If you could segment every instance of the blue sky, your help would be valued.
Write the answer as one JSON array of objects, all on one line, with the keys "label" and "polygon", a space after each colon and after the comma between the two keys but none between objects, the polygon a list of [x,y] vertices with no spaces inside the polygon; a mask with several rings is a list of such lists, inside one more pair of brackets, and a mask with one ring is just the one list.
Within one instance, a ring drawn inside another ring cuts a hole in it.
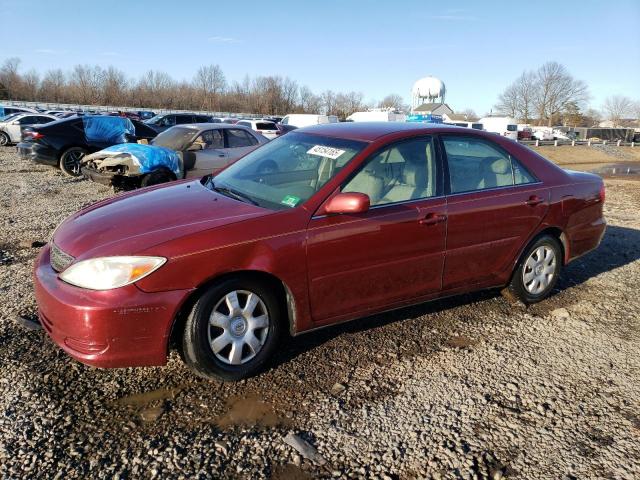
[{"label": "blue sky", "polygon": [[177,79],[190,79],[200,65],[219,63],[229,80],[240,80],[246,75],[285,75],[316,90],[362,91],[367,100],[380,99],[389,93],[398,93],[409,101],[411,86],[416,79],[430,74],[441,78],[448,88],[447,101],[456,110],[473,107],[480,115],[490,110],[500,92],[525,69],[532,69],[549,60],[560,61],[576,77],[588,83],[592,96],[591,105],[597,108],[608,94],[622,94],[640,100],[640,0],[582,1],[402,1],[377,2],[358,0],[281,1],[174,1],[0,0],[0,62],[13,55],[22,58],[22,70],[34,68],[41,73],[56,66],[67,70],[79,63],[114,65],[134,77],[150,69],[165,71]]}]

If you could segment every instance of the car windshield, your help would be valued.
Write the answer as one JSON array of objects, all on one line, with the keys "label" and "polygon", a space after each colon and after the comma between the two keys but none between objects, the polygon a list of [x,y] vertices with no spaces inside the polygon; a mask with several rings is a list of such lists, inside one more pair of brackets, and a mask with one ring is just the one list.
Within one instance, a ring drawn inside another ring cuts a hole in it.
[{"label": "car windshield", "polygon": [[367,143],[295,132],[274,140],[253,151],[215,177],[206,177],[202,180],[206,186],[223,194],[267,208],[278,210],[297,207],[305,202],[330,180],[358,153],[365,147]]},{"label": "car windshield", "polygon": [[196,137],[199,132],[198,130],[191,128],[173,127],[161,133],[151,141],[152,145],[160,146],[179,151],[185,149],[192,140]]},{"label": "car windshield", "polygon": [[163,117],[164,119],[164,115],[161,115],[159,114],[152,117],[147,120],[145,120],[145,123],[150,124],[157,124]]},{"label": "car windshield", "polygon": [[16,113],[11,113],[7,115],[0,117],[0,122],[5,122],[9,121],[14,118],[18,116],[23,114],[25,112],[18,112]]}]

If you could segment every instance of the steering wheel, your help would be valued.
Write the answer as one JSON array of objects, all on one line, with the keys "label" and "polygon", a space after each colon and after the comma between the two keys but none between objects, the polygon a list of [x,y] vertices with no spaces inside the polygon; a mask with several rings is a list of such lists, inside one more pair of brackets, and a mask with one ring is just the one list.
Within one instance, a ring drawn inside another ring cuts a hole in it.
[{"label": "steering wheel", "polygon": [[257,172],[259,174],[270,174],[278,172],[279,170],[277,165],[276,162],[270,159],[269,159],[262,161],[258,167]]}]

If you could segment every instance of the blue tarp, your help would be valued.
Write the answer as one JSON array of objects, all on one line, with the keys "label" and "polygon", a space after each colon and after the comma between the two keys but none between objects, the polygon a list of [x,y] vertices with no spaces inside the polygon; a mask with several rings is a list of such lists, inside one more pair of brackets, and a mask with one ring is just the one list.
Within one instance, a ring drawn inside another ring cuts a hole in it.
[{"label": "blue tarp", "polygon": [[180,166],[180,159],[177,153],[173,150],[164,147],[132,143],[125,143],[123,144],[115,145],[102,150],[102,152],[110,152],[129,153],[136,160],[140,167],[140,173],[143,174],[149,173],[161,167],[171,170],[176,176],[180,180],[183,176]]},{"label": "blue tarp", "polygon": [[82,116],[86,139],[89,142],[102,142],[116,144],[124,143],[128,141],[127,135],[135,136],[135,129],[133,124],[128,118],[112,116]]},{"label": "blue tarp", "polygon": [[435,123],[439,124],[443,123],[443,118],[441,115],[427,114],[412,114],[406,116],[406,122],[415,123]]}]

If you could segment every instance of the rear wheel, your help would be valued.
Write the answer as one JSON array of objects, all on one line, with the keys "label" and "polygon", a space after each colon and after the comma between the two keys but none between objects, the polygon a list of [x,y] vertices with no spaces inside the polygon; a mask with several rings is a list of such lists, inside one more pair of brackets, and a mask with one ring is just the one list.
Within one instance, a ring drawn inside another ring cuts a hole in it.
[{"label": "rear wheel", "polygon": [[196,302],[185,324],[182,346],[183,357],[188,366],[197,374],[206,378],[233,381],[239,380],[255,374],[262,368],[271,356],[280,335],[281,323],[281,307],[275,294],[262,283],[249,279],[238,278],[227,280],[208,289]]},{"label": "rear wheel", "polygon": [[2,132],[0,132],[0,146],[5,146],[9,145],[10,141],[10,139],[6,133]]},{"label": "rear wheel", "polygon": [[554,236],[544,235],[539,238],[525,250],[514,273],[508,289],[519,299],[526,304],[536,303],[547,297],[554,287],[558,279],[562,264],[562,249],[560,243]]},{"label": "rear wheel", "polygon": [[166,183],[175,180],[175,176],[171,172],[164,170],[157,170],[145,175],[144,176],[141,181],[141,186],[144,187]]},{"label": "rear wheel", "polygon": [[81,175],[80,164],[82,158],[88,153],[87,150],[81,147],[71,147],[62,153],[59,165],[61,170],[66,174],[70,176],[77,177]]}]

